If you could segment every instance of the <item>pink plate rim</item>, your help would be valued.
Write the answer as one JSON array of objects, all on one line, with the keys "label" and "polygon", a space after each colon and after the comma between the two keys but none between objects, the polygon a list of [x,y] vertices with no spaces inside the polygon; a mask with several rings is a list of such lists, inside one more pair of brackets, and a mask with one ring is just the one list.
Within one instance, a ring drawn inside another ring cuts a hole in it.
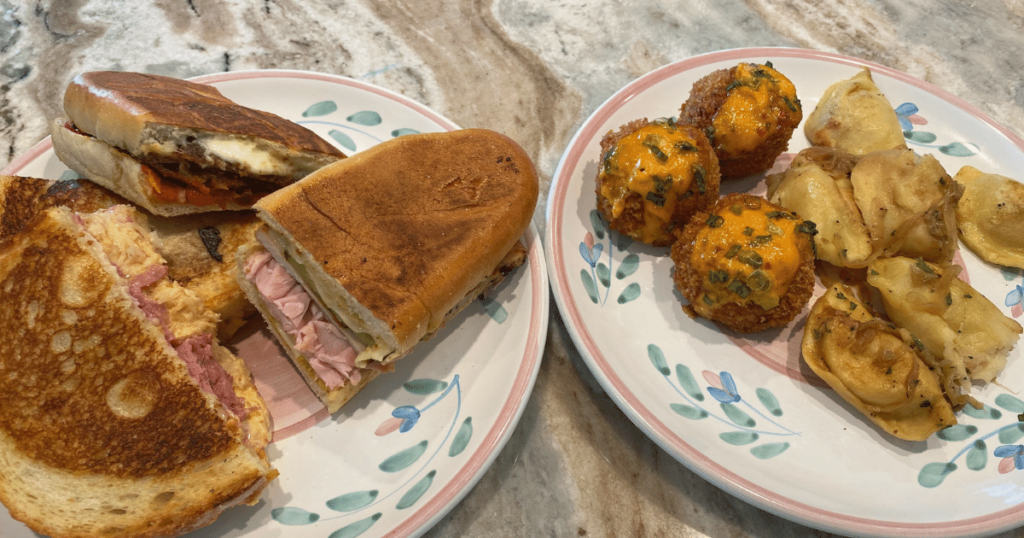
[{"label": "pink plate rim", "polygon": [[713,484],[758,507],[785,518],[814,527],[844,533],[872,536],[893,535],[926,537],[935,536],[974,536],[999,532],[1019,526],[1024,520],[1024,506],[964,520],[923,523],[904,523],[849,516],[814,507],[780,495],[718,464],[693,447],[646,408],[614,370],[588,331],[576,302],[569,291],[569,279],[563,254],[563,215],[571,176],[585,155],[586,147],[609,118],[628,101],[667,78],[717,62],[786,57],[808,59],[853,66],[867,66],[873,71],[913,86],[942,99],[974,117],[1004,136],[1014,145],[1024,151],[1024,139],[997,123],[979,109],[952,94],[918,78],[877,63],[833,53],[785,47],[758,47],[732,49],[698,55],[663,66],[631,82],[613,95],[593,112],[570,142],[553,177],[548,199],[546,241],[552,291],[575,345],[601,384],[631,420],[660,446],[693,471]]},{"label": "pink plate rim", "polygon": [[[531,300],[530,325],[521,364],[511,385],[509,396],[499,413],[497,419],[487,432],[480,445],[463,466],[430,500],[395,527],[382,535],[391,538],[418,535],[428,530],[457,505],[480,479],[506,444],[521,417],[536,381],[546,341],[550,308],[548,277],[544,251],[536,226],[532,223],[523,237],[528,249],[528,267],[531,285],[530,296]],[[251,79],[292,78],[323,81],[355,88],[387,98],[424,116],[448,131],[459,129],[458,125],[423,105],[388,89],[342,76],[298,70],[275,69],[225,72],[194,77],[188,80],[209,84]],[[8,165],[0,174],[14,175],[52,148],[50,137],[46,137]]]}]

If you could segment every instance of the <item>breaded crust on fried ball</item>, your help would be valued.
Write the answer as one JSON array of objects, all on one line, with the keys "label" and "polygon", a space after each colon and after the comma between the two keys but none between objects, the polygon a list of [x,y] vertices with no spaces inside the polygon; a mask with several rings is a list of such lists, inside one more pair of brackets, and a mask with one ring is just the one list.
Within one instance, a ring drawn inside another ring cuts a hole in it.
[{"label": "breaded crust on fried ball", "polygon": [[596,182],[597,208],[611,228],[636,240],[656,246],[669,246],[676,240],[673,230],[684,225],[694,213],[709,207],[718,199],[720,179],[718,161],[708,140],[701,131],[690,125],[679,124],[670,118],[652,121],[636,120],[604,136],[601,142],[602,159]]},{"label": "breaded crust on fried ball", "polygon": [[772,67],[769,61],[765,65],[741,63],[732,68],[715,71],[697,81],[693,86],[687,100],[681,107],[680,122],[693,124],[703,131],[711,141],[720,162],[722,180],[737,179],[768,170],[786,149],[794,131],[802,119],[802,109],[794,86],[791,81]]},{"label": "breaded crust on fried ball", "polygon": [[674,280],[676,287],[690,303],[682,309],[692,317],[700,316],[717,322],[741,333],[751,333],[787,325],[809,301],[814,287],[814,245],[815,223],[801,219],[794,213],[757,196],[741,193],[725,195],[710,211],[696,214],[686,226],[677,232],[678,239],[672,247],[670,255],[675,265]]}]

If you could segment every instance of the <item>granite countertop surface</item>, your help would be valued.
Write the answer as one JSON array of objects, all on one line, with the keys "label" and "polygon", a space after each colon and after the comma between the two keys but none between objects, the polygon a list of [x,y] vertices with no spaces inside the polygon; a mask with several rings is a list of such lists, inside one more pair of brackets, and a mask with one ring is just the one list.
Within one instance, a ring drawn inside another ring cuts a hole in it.
[{"label": "granite countertop surface", "polygon": [[[0,0],[0,168],[46,137],[48,119],[59,115],[62,92],[75,73],[91,70],[131,70],[183,77],[226,71],[275,68],[309,70],[346,76],[387,88],[422,103],[463,127],[484,127],[508,134],[530,153],[541,175],[541,197],[533,221],[543,232],[547,191],[562,152],[587,116],[618,89],[655,68],[702,53],[741,47],[783,46],[839,53],[882,64],[932,83],[974,105],[1016,134],[1024,133],[1024,6],[1020,0],[948,1],[892,0],[699,0],[684,2],[545,1],[535,0],[236,0],[159,0],[132,2],[109,0]],[[723,491],[679,463],[641,432],[603,391],[575,349],[554,302],[540,374],[519,425],[491,467],[463,501],[424,535],[435,538],[460,536],[725,537],[831,536],[761,510]],[[999,536],[1024,536],[1020,527]]]}]

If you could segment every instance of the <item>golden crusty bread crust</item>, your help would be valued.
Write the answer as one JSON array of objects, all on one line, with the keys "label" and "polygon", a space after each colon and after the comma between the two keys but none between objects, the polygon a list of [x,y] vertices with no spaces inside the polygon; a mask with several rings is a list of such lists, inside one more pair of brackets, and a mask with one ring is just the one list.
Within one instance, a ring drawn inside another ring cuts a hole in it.
[{"label": "golden crusty bread crust", "polygon": [[[19,234],[0,245],[0,299],[9,313],[0,318],[0,499],[14,516],[38,532],[56,537],[103,536],[173,536],[209,523],[227,506],[252,501],[273,475],[262,449],[246,445],[246,433],[236,419],[225,417],[217,399],[199,389],[159,328],[134,304],[124,280],[65,207],[48,210]],[[265,414],[247,424],[257,429]],[[215,358],[230,362],[221,350]],[[254,442],[268,434],[256,431]]]},{"label": "golden crusty bread crust", "polygon": [[367,326],[351,328],[369,333],[402,355],[425,335],[441,326],[447,313],[496,268],[530,223],[540,189],[535,168],[527,153],[508,137],[488,130],[476,129],[439,133],[406,135],[380,144],[315,172],[301,181],[270,194],[255,205],[258,215],[289,242],[289,253],[305,265],[315,286],[328,303],[342,303],[342,308],[353,311]]},{"label": "golden crusty bread crust", "polygon": [[[222,341],[227,339],[256,312],[239,287],[234,272],[234,253],[239,247],[252,240],[254,230],[261,223],[251,211],[238,212],[218,212],[182,217],[149,216],[149,222],[160,240],[160,252],[167,262],[169,278],[199,295],[207,308],[219,316],[218,336]],[[67,207],[73,211],[87,213],[128,202],[107,189],[85,180],[50,180],[17,176],[0,176],[0,243],[19,232],[41,213],[51,207]],[[220,259],[214,257],[200,235],[201,230],[213,235],[219,241],[214,251]]]},{"label": "golden crusty bread crust", "polygon": [[89,182],[72,180],[61,181],[15,176],[0,176],[0,243],[23,230],[38,215],[46,209],[52,207],[68,207],[77,212],[91,212],[127,202],[123,198],[110,191]]},{"label": "golden crusty bread crust", "polygon": [[293,153],[296,159],[308,158],[319,163],[313,169],[345,156],[339,150],[309,130],[276,115],[242,106],[226,98],[214,87],[169,77],[131,72],[98,71],[83,73],[75,77],[65,91],[64,110],[79,129],[104,141],[137,156],[151,143],[154,132],[166,126],[181,130],[232,136],[250,140],[258,138],[273,146]]}]

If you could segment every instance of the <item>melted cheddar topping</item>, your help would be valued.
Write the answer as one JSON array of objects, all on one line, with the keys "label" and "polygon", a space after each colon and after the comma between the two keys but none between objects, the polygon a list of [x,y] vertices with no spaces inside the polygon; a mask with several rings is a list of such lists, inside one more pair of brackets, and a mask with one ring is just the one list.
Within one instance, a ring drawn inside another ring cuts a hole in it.
[{"label": "melted cheddar topping", "polygon": [[754,150],[773,135],[779,128],[779,118],[788,116],[799,111],[799,103],[793,83],[768,65],[742,63],[737,66],[734,79],[727,89],[727,98],[712,122],[716,151],[721,156],[735,157]]},{"label": "melted cheddar topping", "polygon": [[767,310],[776,307],[787,292],[801,264],[799,242],[808,240],[797,233],[807,233],[806,224],[791,212],[771,209],[768,203],[751,198],[731,205],[711,215],[696,237],[690,260],[692,266],[703,278],[704,292],[692,308],[705,317],[713,310],[724,303],[755,304]]},{"label": "melted cheddar topping", "polygon": [[[638,129],[623,138],[604,156],[602,170],[599,176],[599,194],[611,203],[613,217],[618,218],[623,214],[627,197],[632,193],[639,194],[644,201],[644,227],[641,240],[650,243],[664,232],[665,224],[671,220],[678,199],[705,193],[705,170],[701,164],[702,158],[695,139],[669,119],[655,121]],[[690,188],[696,182],[696,193]]]}]

